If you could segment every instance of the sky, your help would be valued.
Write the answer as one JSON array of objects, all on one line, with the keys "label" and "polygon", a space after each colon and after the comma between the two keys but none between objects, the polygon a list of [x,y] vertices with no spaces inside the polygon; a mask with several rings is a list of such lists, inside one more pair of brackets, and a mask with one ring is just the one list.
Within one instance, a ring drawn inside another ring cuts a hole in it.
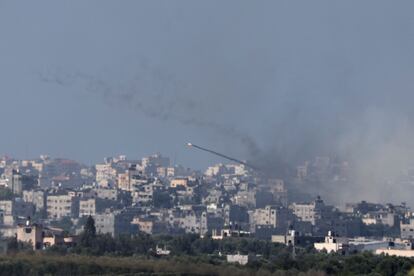
[{"label": "sky", "polygon": [[230,155],[272,168],[284,163],[297,164],[317,155],[340,156],[352,160],[359,170],[360,186],[370,190],[377,175],[394,174],[411,161],[414,145],[414,116],[412,107],[414,80],[414,3],[410,1],[110,1],[103,0],[74,1],[0,1],[0,110],[1,126],[0,153],[23,158],[47,154],[57,157],[67,157],[91,164],[111,155],[124,154],[131,158],[138,158],[158,151],[189,167],[203,168],[222,159],[189,149],[184,145],[190,141]]}]

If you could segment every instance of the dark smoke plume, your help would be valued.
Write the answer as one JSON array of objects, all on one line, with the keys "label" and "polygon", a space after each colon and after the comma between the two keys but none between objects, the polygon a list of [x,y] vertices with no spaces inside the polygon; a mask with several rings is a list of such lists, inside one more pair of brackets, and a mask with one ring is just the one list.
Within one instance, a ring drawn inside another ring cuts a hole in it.
[{"label": "dark smoke plume", "polygon": [[[277,176],[319,155],[349,161],[352,181],[345,183],[321,183],[312,188],[315,194],[321,194],[336,202],[363,200],[384,201],[413,201],[414,183],[409,171],[414,162],[414,112],[412,106],[414,99],[414,62],[413,17],[410,5],[398,5],[385,1],[351,3],[347,1],[317,4],[312,1],[306,4],[271,4],[262,6],[248,2],[223,4],[223,8],[210,7],[211,14],[202,8],[195,12],[178,7],[186,16],[179,18],[172,15],[173,26],[167,34],[149,30],[173,43],[153,51],[149,49],[131,50],[131,56],[147,56],[144,51],[152,52],[152,58],[158,56],[163,63],[129,61],[135,75],[114,81],[114,74],[103,75],[59,72],[45,73],[44,81],[83,91],[104,99],[109,103],[127,106],[158,120],[173,120],[186,125],[209,129],[232,146],[236,139],[246,150],[236,158],[243,159]],[[124,29],[133,30],[129,24]],[[132,30],[128,35],[137,36]],[[171,50],[171,55],[162,53]],[[113,70],[122,70],[120,65]]]},{"label": "dark smoke plume", "polygon": [[[45,73],[40,76],[41,80],[45,82],[59,85],[64,87],[84,89],[86,92],[102,98],[109,104],[117,104],[121,106],[126,106],[135,111],[141,112],[145,115],[151,118],[164,121],[173,120],[185,125],[208,129],[216,134],[216,135],[237,141],[245,148],[249,159],[254,160],[259,160],[262,152],[253,137],[246,133],[229,124],[219,121],[210,120],[209,111],[213,110],[211,104],[203,102],[192,95],[189,87],[182,82],[175,79],[172,75],[164,73],[162,70],[152,67],[145,63],[138,72],[133,80],[125,84],[115,85],[102,79],[92,75],[83,73],[66,73],[59,71]],[[223,111],[215,111],[219,113],[223,113]]]}]

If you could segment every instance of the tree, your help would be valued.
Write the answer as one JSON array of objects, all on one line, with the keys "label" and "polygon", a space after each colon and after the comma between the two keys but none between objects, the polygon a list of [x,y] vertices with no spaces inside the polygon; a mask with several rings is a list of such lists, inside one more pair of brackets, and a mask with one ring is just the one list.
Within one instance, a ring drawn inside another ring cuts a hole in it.
[{"label": "tree", "polygon": [[92,247],[96,239],[96,231],[95,222],[91,215],[90,217],[89,215],[85,224],[83,233],[82,234],[80,240],[80,245],[84,247]]},{"label": "tree", "polygon": [[18,246],[19,246],[18,242],[17,237],[12,237],[7,240],[7,248],[8,252],[17,252],[18,250]]}]

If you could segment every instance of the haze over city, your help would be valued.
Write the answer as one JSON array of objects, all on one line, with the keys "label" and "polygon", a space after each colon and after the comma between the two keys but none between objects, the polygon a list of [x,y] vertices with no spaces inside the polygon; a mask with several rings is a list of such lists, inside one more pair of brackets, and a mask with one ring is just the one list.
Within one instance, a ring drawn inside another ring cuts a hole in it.
[{"label": "haze over city", "polygon": [[247,1],[220,3],[220,10],[216,2],[202,3],[185,2],[173,3],[124,1],[121,5],[110,1],[66,3],[45,2],[47,9],[37,3],[16,3],[2,0],[0,11],[1,53],[3,61],[0,65],[3,106],[0,112],[7,132],[0,143],[0,152],[19,157],[34,157],[44,153],[72,158],[90,164],[110,155],[123,153],[137,157],[159,151],[184,164],[202,168],[218,159],[188,152],[183,145],[188,140],[199,142],[243,159],[265,164],[270,169],[280,162],[294,165],[319,155],[337,156],[352,160],[358,168],[358,186],[365,185],[372,187],[377,178],[393,177],[411,164],[413,136],[411,103],[413,45],[411,3],[367,2],[334,3],[326,1],[296,4],[277,2],[251,3]]},{"label": "haze over city", "polygon": [[[62,228],[71,241],[68,248],[77,248],[75,240],[86,233],[87,224],[97,234],[111,234],[115,240],[119,231],[129,236],[139,233],[176,235],[194,234],[204,239],[236,225],[246,236],[274,242],[273,236],[296,232],[311,237],[326,237],[326,244],[337,234],[349,238],[412,239],[408,232],[413,231],[414,153],[414,25],[413,2],[367,1],[131,1],[92,0],[88,1],[0,1],[0,113],[2,132],[0,143],[0,233],[23,242],[29,240],[18,235],[24,217],[35,217],[38,221],[27,220],[28,225]],[[126,225],[111,228],[101,221],[92,221],[107,215],[127,220]],[[18,211],[6,209],[16,204],[24,204]],[[161,228],[148,230],[148,221]],[[81,209],[92,202],[95,210]],[[39,240],[42,249],[51,245]],[[56,205],[61,202],[71,202],[71,206]],[[269,219],[263,214],[273,212]]]}]

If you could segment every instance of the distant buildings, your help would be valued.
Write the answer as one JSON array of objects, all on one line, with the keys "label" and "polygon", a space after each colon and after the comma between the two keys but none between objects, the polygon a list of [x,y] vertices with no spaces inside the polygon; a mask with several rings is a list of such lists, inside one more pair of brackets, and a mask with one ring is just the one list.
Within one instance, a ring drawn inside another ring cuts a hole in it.
[{"label": "distant buildings", "polygon": [[243,255],[239,253],[238,254],[232,255],[227,255],[227,262],[230,263],[236,263],[244,266],[245,265],[246,265],[250,262],[257,259],[257,258],[251,255]]},{"label": "distant buildings", "polygon": [[138,228],[131,223],[133,220],[133,213],[127,211],[121,212],[123,211],[115,211],[111,212],[108,210],[103,213],[94,215],[95,222],[95,226],[98,233],[109,234],[114,237],[124,234],[135,234],[138,232]]},{"label": "distant buildings", "polygon": [[57,220],[67,217],[71,218],[78,217],[79,213],[79,198],[70,194],[67,193],[63,194],[52,194],[47,197],[47,209],[46,207],[48,217],[52,219]]},{"label": "distant buildings", "polygon": [[[125,156],[105,158],[104,162],[89,167],[67,159],[55,159],[45,156],[32,160],[16,160],[9,158],[0,159],[0,189],[3,193],[0,203],[0,232],[5,236],[11,237],[19,233],[20,240],[34,242],[35,248],[70,243],[50,225],[63,224],[68,232],[73,234],[82,232],[82,221],[88,216],[94,217],[97,232],[114,236],[125,234],[129,235],[141,232],[152,235],[163,234],[177,235],[186,233],[217,239],[248,237],[270,240],[292,246],[307,246],[315,243],[315,249],[336,252],[353,249],[358,250],[383,250],[387,243],[398,238],[414,241],[414,217],[409,207],[404,204],[398,205],[363,202],[348,204],[343,211],[324,202],[321,197],[298,200],[297,188],[306,190],[306,183],[332,183],[328,181],[346,181],[349,168],[348,163],[321,157],[301,165],[287,179],[263,177],[242,164],[219,164],[211,166],[203,173],[171,163],[170,159],[158,154],[131,161]],[[228,260],[232,262],[246,263],[246,255],[235,255]],[[389,245],[388,249],[398,250],[408,249]],[[29,216],[34,223],[25,226],[25,221]],[[335,233],[324,238],[327,232]],[[38,236],[41,231],[43,239]]]}]

